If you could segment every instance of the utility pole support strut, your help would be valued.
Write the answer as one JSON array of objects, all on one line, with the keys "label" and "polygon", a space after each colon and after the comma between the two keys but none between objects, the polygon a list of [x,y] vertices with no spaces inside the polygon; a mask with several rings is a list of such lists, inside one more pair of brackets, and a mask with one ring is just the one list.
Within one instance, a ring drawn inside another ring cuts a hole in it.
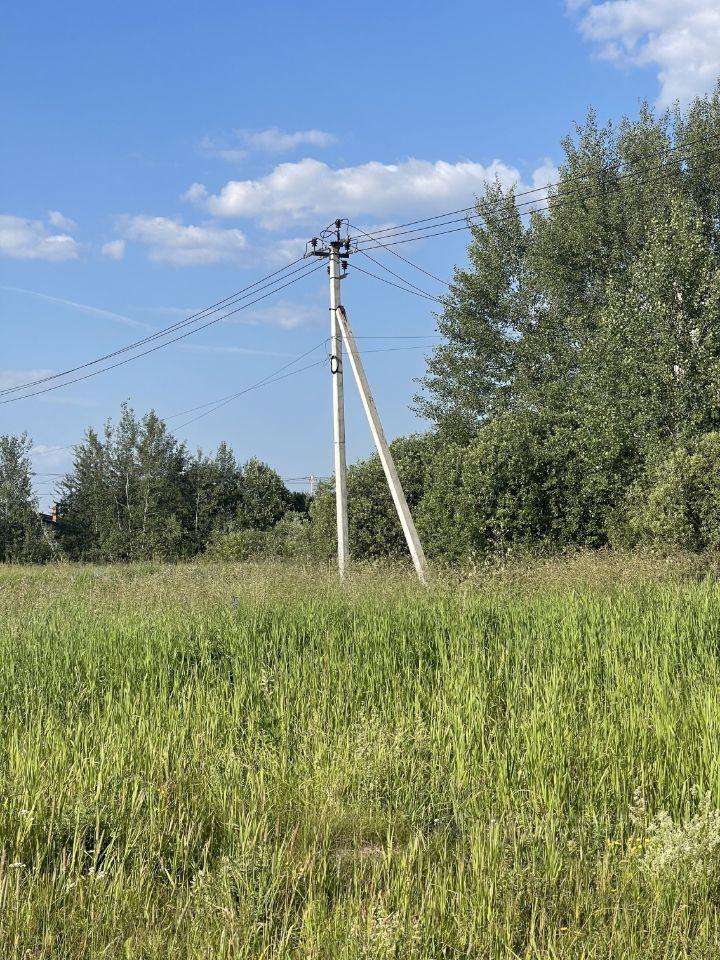
[{"label": "utility pole support strut", "polygon": [[345,309],[342,305],[338,305],[335,312],[367,417],[397,512],[419,580],[425,585],[428,581],[428,573],[425,555],[412,518],[370,388]]}]

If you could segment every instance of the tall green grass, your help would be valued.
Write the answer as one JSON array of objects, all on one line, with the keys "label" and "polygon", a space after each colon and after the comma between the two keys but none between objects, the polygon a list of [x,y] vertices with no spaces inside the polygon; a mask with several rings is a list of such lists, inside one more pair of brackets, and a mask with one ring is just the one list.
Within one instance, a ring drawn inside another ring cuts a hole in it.
[{"label": "tall green grass", "polygon": [[720,945],[720,596],[714,581],[642,576],[593,588],[587,575],[543,574],[539,590],[528,576],[417,590],[407,576],[386,570],[358,576],[342,592],[325,572],[291,567],[235,567],[6,569],[0,576],[0,955],[4,958],[453,958],[716,957]]}]

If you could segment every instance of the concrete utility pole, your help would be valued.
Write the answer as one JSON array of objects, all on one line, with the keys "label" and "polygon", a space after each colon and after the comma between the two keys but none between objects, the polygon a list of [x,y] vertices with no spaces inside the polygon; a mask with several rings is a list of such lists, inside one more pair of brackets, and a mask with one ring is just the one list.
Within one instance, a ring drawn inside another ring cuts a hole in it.
[{"label": "concrete utility pole", "polygon": [[347,472],[345,431],[342,342],[338,324],[337,311],[341,301],[340,290],[340,245],[338,225],[337,230],[337,239],[331,242],[329,257],[330,288],[331,352],[330,358],[332,383],[334,446],[334,464],[336,503],[338,562],[340,576],[344,577],[349,561],[349,547],[346,476]]},{"label": "concrete utility pole", "polygon": [[429,580],[425,556],[396,469],[345,310],[341,303],[340,282],[346,275],[351,239],[340,240],[341,220],[336,220],[334,226],[310,241],[309,254],[326,257],[329,261],[330,291],[331,342],[330,364],[333,386],[334,457],[338,553],[338,566],[341,578],[345,575],[349,561],[343,378],[343,359],[342,346],[344,341],[369,424],[418,577],[424,585]]}]

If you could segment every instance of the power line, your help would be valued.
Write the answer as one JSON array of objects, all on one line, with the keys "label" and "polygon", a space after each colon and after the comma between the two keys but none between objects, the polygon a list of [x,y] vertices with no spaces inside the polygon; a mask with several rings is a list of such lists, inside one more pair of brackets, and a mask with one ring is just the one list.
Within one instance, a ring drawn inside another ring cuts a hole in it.
[{"label": "power line", "polygon": [[[610,172],[621,167],[624,161],[620,157],[611,163],[605,165],[598,171],[569,175],[563,179],[525,190],[515,194],[515,199],[540,193],[563,184],[596,176],[598,172]],[[376,230],[369,234],[365,233],[377,240],[383,234],[395,231],[401,228],[438,220],[443,220],[448,217],[476,210],[476,204],[429,217],[419,219]],[[662,158],[681,151],[686,151],[691,147],[709,143],[706,137],[700,137],[675,146],[664,147],[659,150],[650,152],[643,158]],[[366,233],[354,225],[352,228],[360,232]],[[536,202],[528,201],[520,206]],[[633,175],[629,172],[622,177]],[[432,225],[426,229],[433,229]]]},{"label": "power line", "polygon": [[[476,213],[468,216],[436,223],[426,227],[420,227],[410,230],[398,231],[376,239],[372,234],[367,235],[377,242],[373,245],[364,241],[357,241],[356,250],[383,248],[388,249],[393,246],[462,231],[469,229],[479,220],[486,218],[484,214]],[[603,190],[574,191],[562,196],[550,196],[545,199],[545,207],[536,206],[536,201],[528,201],[522,204],[514,204],[514,210],[523,216],[537,212],[543,212],[567,205],[574,200],[582,200],[602,195],[608,187]],[[610,186],[615,186],[621,181],[635,177],[638,184],[645,185],[669,179],[671,172],[665,171],[653,177],[639,178],[634,170],[619,176]],[[449,226],[463,221],[463,226],[430,233],[422,232],[438,227]],[[547,185],[544,189],[561,186],[562,180]],[[408,234],[418,234],[405,239],[394,239]],[[713,154],[720,150],[720,146],[710,147]],[[531,209],[522,210],[525,205]],[[501,221],[508,218],[500,217]],[[361,247],[359,243],[366,243]],[[469,210],[477,208],[465,208]]]},{"label": "power line", "polygon": [[[224,306],[246,298],[254,288],[265,289],[261,284],[285,272],[305,258],[298,259],[195,314],[150,335],[100,357],[64,371],[11,387],[0,390],[0,395],[6,395],[24,390],[43,383],[56,380],[78,371],[97,364],[154,341],[212,314]],[[468,229],[473,216],[464,219],[465,223],[456,230],[447,230],[431,233],[426,232],[437,226],[447,226],[461,221],[446,219],[454,214],[472,211],[476,207],[465,207],[443,214],[437,215],[378,230],[371,234],[356,227],[352,227],[374,242],[374,246],[380,246],[387,249],[400,243],[410,242],[410,240],[398,241],[396,238],[405,234],[424,232],[422,236],[412,237],[412,240],[442,235]],[[668,156],[688,150],[690,146],[709,143],[705,137],[672,147],[668,147],[654,153],[649,156]],[[582,179],[593,176],[595,172],[578,175],[521,192],[516,197],[526,196],[550,189],[570,180]],[[429,227],[420,227],[415,230],[400,231],[398,227],[409,226],[422,223],[431,223]],[[444,282],[408,259],[401,257],[409,264],[442,283]],[[602,168],[606,172],[622,165],[622,160],[618,160],[613,164],[609,164]],[[570,199],[577,194],[571,194],[569,198],[550,198],[557,204]],[[529,201],[515,206],[518,210],[536,201]],[[633,170],[621,175],[620,179],[635,175]],[[665,179],[660,177],[643,180],[639,182],[650,182],[654,179]],[[393,244],[384,243],[388,239],[395,239]],[[577,195],[582,197],[595,195],[590,193]],[[550,209],[550,202],[541,210]],[[303,271],[302,266],[292,274]],[[205,324],[196,329],[204,329]],[[475,219],[481,215],[475,214]],[[397,256],[402,256],[391,250]]]},{"label": "power line", "polygon": [[433,345],[427,344],[420,344],[418,345],[399,347],[375,348],[367,350],[359,351],[362,355],[373,353],[383,353],[427,349]]},{"label": "power line", "polygon": [[[371,255],[361,249],[359,252],[367,259],[401,282],[412,288],[420,294],[435,300],[439,302],[439,298],[435,295],[425,290],[389,268],[383,263],[370,256]],[[395,253],[392,250],[390,252]]]},{"label": "power line", "polygon": [[[236,393],[189,408],[166,417],[167,421],[190,414],[222,402],[233,399],[250,391],[275,381],[276,377],[290,367],[304,359],[326,344],[329,338],[325,338],[305,352],[297,356],[260,380]],[[409,339],[443,339],[440,334],[424,334],[422,335],[365,335],[354,339],[386,340]],[[325,360],[314,363],[297,371],[293,371],[293,375],[319,365]],[[362,352],[389,352],[395,348],[385,348],[381,350],[370,350]],[[420,347],[408,347],[396,349],[414,349],[423,348],[428,345],[420,345]]]},{"label": "power line", "polygon": [[232,310],[201,325],[146,350],[95,371],[83,375],[21,396],[7,398],[0,401],[0,405],[6,404],[30,398],[86,380],[148,355],[179,341],[247,308],[271,296],[322,268],[323,264],[319,264],[281,285],[271,284],[274,288],[268,292]]},{"label": "power line", "polygon": [[[303,265],[288,275],[287,271],[292,267],[302,262],[304,258],[299,258],[294,261],[227,297],[183,320],[116,350],[87,362],[52,375],[0,390],[0,396],[7,396],[49,382],[57,380],[123,354],[146,344],[151,343],[211,315],[226,306],[237,302],[250,296],[252,291],[258,292],[271,285],[264,282],[284,274],[284,278],[299,273],[305,277],[310,271],[304,272]],[[390,228],[384,228],[372,234],[353,226],[372,243],[356,249],[362,250],[380,247],[387,249],[410,265],[420,270],[439,282],[444,283],[441,279],[389,248],[400,244],[466,230],[470,228],[472,220],[480,218],[479,214],[453,220],[446,219],[453,214],[467,212],[477,208],[465,207],[448,213],[413,221]],[[534,208],[543,212],[554,206],[562,205],[577,197],[581,199],[598,195],[597,191],[581,193],[576,192],[561,198],[547,198],[546,207]],[[548,190],[570,180],[582,179],[595,175],[593,173],[581,174],[522,192],[515,197],[526,196]],[[657,151],[649,156],[668,156],[687,150],[690,146],[709,142],[704,137],[694,141]],[[447,227],[454,223],[459,223],[461,219],[465,221],[461,227],[427,233],[435,227]],[[196,332],[232,314],[228,313],[222,317],[218,317],[208,323],[197,326],[190,332]],[[402,231],[397,228],[424,223],[432,225],[409,230]],[[657,177],[638,180],[642,183],[649,183],[666,178],[664,174]],[[613,164],[607,165],[602,170],[608,171],[618,167],[623,162],[619,160]],[[515,204],[517,211],[536,202],[528,201],[523,204]],[[630,171],[617,179],[623,179],[635,175],[635,171]],[[78,382],[86,377],[71,380],[58,386],[62,386]],[[143,351],[131,360],[155,351],[153,350]],[[177,337],[170,340],[161,346],[172,344],[182,337]],[[418,234],[403,240],[396,239],[407,234]],[[27,397],[36,396],[45,390],[27,394]],[[109,370],[121,364],[113,364],[104,369]],[[415,286],[403,278],[399,279],[411,286]],[[12,399],[25,399],[25,396]]]},{"label": "power line", "polygon": [[[271,385],[327,363],[326,357],[310,364],[277,376],[272,375],[241,390],[213,401],[209,401],[185,412],[187,413],[202,409],[209,406],[212,408],[178,425],[176,429],[179,430],[215,412],[234,400],[261,387]],[[396,352],[423,349],[428,349],[429,344],[398,347],[378,348],[362,351],[362,354]],[[307,356],[315,350],[319,349],[320,343],[302,356]],[[298,357],[293,363],[302,358]],[[179,416],[183,414],[176,414],[172,416]]]},{"label": "power line", "polygon": [[326,475],[312,474],[307,476],[299,477],[290,477],[292,478],[284,477],[280,478],[285,482],[294,482],[307,481],[313,479],[320,480],[324,480],[331,479],[331,477]]},{"label": "power line", "polygon": [[449,286],[448,282],[443,280],[424,268],[410,260],[410,259],[400,254],[388,247],[379,239],[375,236],[348,222],[348,227],[376,241],[379,246],[389,250],[393,255],[444,286]]},{"label": "power line", "polygon": [[30,456],[36,456],[34,457],[51,455],[64,450],[72,449],[75,444],[69,444],[62,446],[54,446],[47,450],[41,451],[35,451],[33,447],[30,452]]},{"label": "power line", "polygon": [[[215,405],[210,409],[178,425],[177,429],[179,430],[217,411],[235,399],[263,386],[267,386],[327,363],[324,357],[323,359],[308,365],[273,378],[264,380],[254,384],[226,397],[222,398],[218,401],[214,401]],[[210,404],[204,404],[200,406],[207,406]]]},{"label": "power line", "polygon": [[[265,384],[265,383],[311,354],[327,343],[326,337],[317,344],[291,360],[249,387],[244,389],[238,395],[247,392]],[[217,399],[179,412],[166,418],[168,420],[177,418],[213,405],[219,402]],[[228,399],[226,398],[219,398],[222,400]]]},{"label": "power line", "polygon": [[442,301],[438,298],[428,294],[417,291],[399,284],[366,270],[353,262],[352,268],[379,281],[392,286],[405,292],[413,295],[442,305]]},{"label": "power line", "polygon": [[445,339],[441,334],[423,334],[421,335],[357,335],[353,338],[356,340],[363,340],[367,339],[378,340],[418,339]]},{"label": "power line", "polygon": [[[516,213],[521,217],[530,215],[534,212],[543,213],[564,207],[574,200],[584,200],[603,195],[603,191],[589,191],[582,194],[572,194],[566,197],[555,197],[549,198],[545,206],[523,211],[516,206],[513,212],[499,218],[499,223],[508,220]],[[426,233],[401,239],[392,239],[392,243],[383,243],[384,248],[464,231],[470,229],[483,219],[483,215],[479,214],[474,217],[463,218],[465,225],[431,233]],[[660,175],[656,177],[636,181],[640,184],[644,185],[668,179],[668,175]],[[366,249],[376,249],[376,247],[369,247]],[[404,236],[400,232],[397,236]],[[458,221],[447,221],[450,223]],[[415,231],[406,231],[410,233]]]},{"label": "power line", "polygon": [[[242,390],[228,396],[216,399],[179,412],[163,418],[167,421],[212,406],[218,409],[227,402],[260,387],[287,378],[276,376],[286,369],[312,353],[327,343],[328,337],[324,339],[304,353],[298,356],[263,379]],[[435,339],[442,339],[441,334],[403,335],[366,335],[355,338],[361,340]],[[363,353],[392,352],[399,350],[408,350],[425,349],[430,344],[422,344],[397,348],[382,348],[363,351]],[[65,477],[67,473],[32,471],[30,475],[38,477]],[[292,372],[287,376],[292,376],[318,366],[327,362],[323,359]],[[69,444],[62,447],[55,448],[53,452],[73,449],[79,444]],[[178,426],[178,430],[187,425],[192,420]],[[215,411],[209,409],[208,414]]]},{"label": "power line", "polygon": [[[272,285],[265,282],[273,278],[283,274],[292,267],[305,260],[301,257],[289,264],[194,314],[136,341],[89,361],[58,373],[0,390],[0,395],[5,395],[21,391],[48,382],[56,380],[118,356],[161,338],[211,315],[219,310],[251,295],[254,288],[260,288],[255,293]],[[304,265],[286,275],[288,277],[298,273],[304,269]]]}]

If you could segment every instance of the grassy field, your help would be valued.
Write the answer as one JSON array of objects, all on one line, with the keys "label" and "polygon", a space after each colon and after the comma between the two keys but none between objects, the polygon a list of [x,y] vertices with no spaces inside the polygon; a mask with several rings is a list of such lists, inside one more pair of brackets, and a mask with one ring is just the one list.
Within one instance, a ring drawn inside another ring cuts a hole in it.
[{"label": "grassy field", "polygon": [[342,593],[327,572],[286,566],[4,569],[0,574],[0,957],[5,958],[407,958],[716,958],[720,945],[720,600],[716,578],[689,563],[580,558],[571,562],[483,573],[420,593],[406,574],[384,569],[357,574]]}]

